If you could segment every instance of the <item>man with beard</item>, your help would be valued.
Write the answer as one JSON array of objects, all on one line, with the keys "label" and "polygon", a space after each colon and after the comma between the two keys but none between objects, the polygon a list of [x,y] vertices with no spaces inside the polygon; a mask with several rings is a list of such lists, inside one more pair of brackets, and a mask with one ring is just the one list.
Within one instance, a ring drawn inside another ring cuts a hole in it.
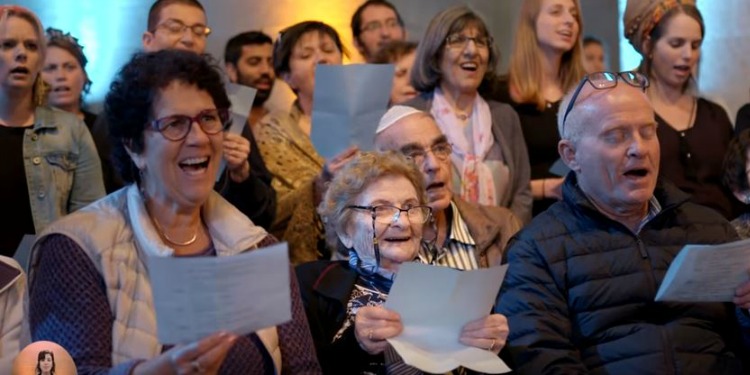
[{"label": "man with beard", "polygon": [[250,125],[254,124],[269,112],[264,105],[270,96],[275,80],[275,74],[273,68],[273,49],[272,38],[260,31],[248,31],[234,36],[227,42],[224,53],[225,67],[230,82],[255,88],[257,92],[248,119]]},{"label": "man with beard", "polygon": [[366,0],[355,12],[352,17],[351,24],[354,45],[363,57],[367,63],[373,63],[375,57],[379,50],[391,41],[402,41],[406,39],[406,33],[403,20],[394,5],[385,0]]}]

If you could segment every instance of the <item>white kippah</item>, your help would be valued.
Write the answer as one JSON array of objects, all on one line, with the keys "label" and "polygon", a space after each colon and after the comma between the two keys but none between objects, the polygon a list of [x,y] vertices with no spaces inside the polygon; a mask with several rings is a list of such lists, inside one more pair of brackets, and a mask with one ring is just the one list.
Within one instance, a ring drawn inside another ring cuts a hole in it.
[{"label": "white kippah", "polygon": [[375,133],[379,134],[384,131],[398,121],[403,118],[412,114],[421,113],[425,113],[419,110],[412,107],[400,105],[395,105],[390,108],[381,118],[378,126]]}]

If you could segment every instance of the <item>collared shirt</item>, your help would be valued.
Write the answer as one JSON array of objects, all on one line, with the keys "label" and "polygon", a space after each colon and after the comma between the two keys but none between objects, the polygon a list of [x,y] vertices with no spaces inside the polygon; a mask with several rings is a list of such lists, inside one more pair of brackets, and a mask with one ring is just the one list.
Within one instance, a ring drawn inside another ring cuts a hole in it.
[{"label": "collared shirt", "polygon": [[648,210],[647,214],[641,221],[639,225],[636,233],[639,233],[644,226],[659,213],[662,209],[661,205],[656,198],[652,196],[649,201]]},{"label": "collared shirt", "polygon": [[451,221],[448,225],[449,231],[445,242],[440,249],[432,242],[423,241],[419,254],[420,261],[427,264],[434,264],[462,270],[470,270],[479,269],[475,253],[476,244],[468,229],[466,224],[452,200],[450,207],[451,213]]}]

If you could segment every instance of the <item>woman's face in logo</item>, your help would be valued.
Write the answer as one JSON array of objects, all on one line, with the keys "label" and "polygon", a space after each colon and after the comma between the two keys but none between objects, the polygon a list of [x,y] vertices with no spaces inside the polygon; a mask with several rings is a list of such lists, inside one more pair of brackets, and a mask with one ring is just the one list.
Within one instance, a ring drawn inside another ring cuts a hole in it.
[{"label": "woman's face in logo", "polygon": [[51,354],[47,353],[44,356],[44,358],[40,360],[39,364],[42,371],[46,373],[50,372],[52,370],[54,363],[54,361]]}]

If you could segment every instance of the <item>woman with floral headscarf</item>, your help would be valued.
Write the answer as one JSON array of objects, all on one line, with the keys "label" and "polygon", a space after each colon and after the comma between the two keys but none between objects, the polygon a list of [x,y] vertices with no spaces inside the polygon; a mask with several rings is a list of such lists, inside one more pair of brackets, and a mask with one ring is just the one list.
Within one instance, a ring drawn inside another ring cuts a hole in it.
[{"label": "woman with floral headscarf", "polygon": [[693,0],[628,0],[624,18],[625,35],[633,46],[643,57],[638,70],[651,80],[647,92],[656,114],[657,133],[661,149],[661,163],[660,172],[684,191],[690,194],[693,202],[713,208],[730,220],[737,215],[737,205],[728,189],[722,185],[722,163],[733,133],[732,125],[726,112],[721,106],[698,96],[695,77],[698,67],[705,30],[703,19]]}]

